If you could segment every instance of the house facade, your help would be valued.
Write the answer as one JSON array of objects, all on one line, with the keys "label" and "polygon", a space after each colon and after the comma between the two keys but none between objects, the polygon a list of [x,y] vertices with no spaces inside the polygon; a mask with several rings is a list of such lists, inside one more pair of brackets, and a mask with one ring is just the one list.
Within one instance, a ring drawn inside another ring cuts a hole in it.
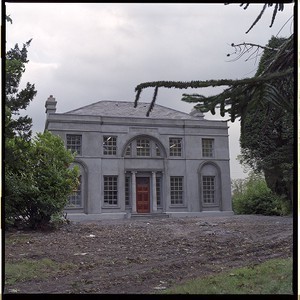
[{"label": "house facade", "polygon": [[77,153],[74,164],[78,165],[80,170],[79,187],[69,199],[66,211],[70,219],[88,219],[121,218],[142,215],[197,216],[214,213],[219,214],[232,214],[229,157],[228,128],[226,121],[213,121],[204,119],[203,114],[194,110],[189,114],[170,109],[156,104],[148,118],[146,114],[149,103],[139,103],[137,107],[133,108],[133,102],[115,101],[101,101],[64,113],[56,113],[56,100],[51,95],[46,102],[46,120],[45,129],[61,137],[64,141],[67,148]]}]

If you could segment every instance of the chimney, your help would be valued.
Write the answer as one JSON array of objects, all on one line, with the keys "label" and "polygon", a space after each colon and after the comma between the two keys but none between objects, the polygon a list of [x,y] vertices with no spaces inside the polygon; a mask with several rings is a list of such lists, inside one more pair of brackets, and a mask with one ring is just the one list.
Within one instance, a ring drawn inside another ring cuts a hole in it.
[{"label": "chimney", "polygon": [[53,95],[50,95],[50,96],[47,100],[45,104],[46,112],[47,116],[48,115],[51,113],[55,113],[56,111],[56,106],[57,102],[56,102],[54,97],[53,99]]},{"label": "chimney", "polygon": [[191,112],[190,113],[191,116],[201,119],[204,119],[204,115],[202,111],[201,113],[201,111],[194,108],[193,108]]}]

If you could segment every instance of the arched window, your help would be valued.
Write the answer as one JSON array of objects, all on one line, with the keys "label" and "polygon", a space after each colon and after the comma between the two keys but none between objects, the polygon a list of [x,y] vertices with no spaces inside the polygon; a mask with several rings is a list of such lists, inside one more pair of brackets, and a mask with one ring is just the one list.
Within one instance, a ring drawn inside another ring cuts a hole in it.
[{"label": "arched window", "polygon": [[77,187],[69,197],[69,199],[68,203],[66,207],[68,209],[77,209],[84,210],[85,208],[85,202],[87,190],[85,187],[87,183],[87,170],[86,166],[82,162],[76,161],[70,167],[77,166],[79,167],[79,178],[78,176],[79,183]]},{"label": "arched window", "polygon": [[69,197],[69,201],[67,205],[68,208],[82,208],[82,175],[79,175],[78,182],[79,182],[78,186],[74,189],[72,194]]},{"label": "arched window", "polygon": [[143,157],[147,158],[148,157],[152,157],[157,158],[166,156],[166,152],[162,144],[155,138],[150,136],[144,135],[140,135],[129,140],[126,144],[123,151],[123,155],[126,159],[126,157],[130,158],[135,157]]},{"label": "arched window", "polygon": [[220,171],[219,167],[215,163],[211,162],[206,162],[200,166],[199,171],[199,175],[200,197],[201,205],[204,209],[206,207],[214,207],[221,206],[221,192]]}]

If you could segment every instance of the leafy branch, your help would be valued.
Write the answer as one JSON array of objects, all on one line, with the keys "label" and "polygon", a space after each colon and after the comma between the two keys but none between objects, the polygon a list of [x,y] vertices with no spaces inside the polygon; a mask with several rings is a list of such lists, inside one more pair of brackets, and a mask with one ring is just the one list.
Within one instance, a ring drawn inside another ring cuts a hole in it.
[{"label": "leafy branch", "polygon": [[231,46],[235,48],[235,51],[233,53],[229,54],[227,54],[227,57],[234,55],[236,55],[238,56],[230,61],[236,61],[246,54],[251,54],[244,60],[247,61],[253,58],[254,55],[256,61],[257,57],[263,53],[263,50],[268,50],[275,51],[275,52],[279,50],[279,48],[273,48],[265,46],[260,46],[262,45],[252,43],[244,42],[245,43],[236,44],[232,43]]},{"label": "leafy branch", "polygon": [[[246,34],[249,33],[252,28],[256,25],[263,15],[267,7],[272,7],[274,3],[265,3],[262,9],[257,17],[253,23],[250,27],[246,32]],[[273,8],[273,13],[270,26],[268,27],[272,27],[273,25],[278,11],[283,11],[284,9],[284,3],[280,3],[275,3],[274,10]],[[244,6],[244,10],[245,10],[249,7],[250,3],[244,3],[240,4],[240,7]],[[225,5],[231,4],[229,3],[225,3]],[[293,2],[292,0],[291,2]]]},{"label": "leafy branch", "polygon": [[271,59],[258,76],[236,80],[227,79],[183,82],[179,81],[159,81],[147,82],[137,85],[135,89],[136,95],[134,107],[136,107],[140,98],[142,90],[153,86],[155,90],[152,101],[146,114],[148,117],[153,108],[158,94],[158,89],[162,87],[167,88],[185,89],[190,88],[201,88],[221,86],[228,86],[224,91],[216,95],[207,97],[203,95],[193,94],[191,95],[183,94],[182,101],[193,103],[198,103],[195,108],[203,112],[211,111],[212,114],[215,114],[215,108],[220,107],[221,116],[225,116],[225,113],[229,113],[232,122],[244,113],[248,105],[253,106],[262,104],[262,102],[274,105],[284,110],[292,112],[294,107],[292,99],[286,99],[279,91],[283,91],[285,88],[278,88],[289,82],[293,82],[294,68],[294,37],[292,34],[279,48],[265,47],[254,44],[252,46],[260,47],[265,50],[275,52]]},{"label": "leafy branch", "polygon": [[6,21],[11,23],[12,25],[12,20],[10,16],[11,15],[5,15],[5,17]]},{"label": "leafy branch", "polygon": [[[221,107],[221,116],[224,116],[226,112],[229,112],[231,116],[231,121],[234,122],[235,118],[240,115],[239,110],[246,105],[252,96],[264,87],[264,85],[271,81],[293,75],[293,68],[289,68],[283,72],[279,72],[251,78],[247,78],[239,80],[222,79],[220,80],[194,81],[187,82],[163,81],[147,82],[139,84],[135,89],[136,95],[134,106],[135,108],[137,106],[142,90],[153,86],[155,90],[153,97],[146,115],[149,116],[154,106],[157,96],[157,92],[159,87],[183,89],[192,88],[200,88],[222,86],[230,86],[218,95],[207,97],[195,94],[191,95],[183,94],[182,101],[193,103],[198,103],[195,108],[203,112],[211,111],[213,115],[215,112],[215,108],[219,103]],[[225,110],[225,106],[229,105],[230,109]],[[245,103],[242,97],[249,100]],[[286,109],[291,109],[290,104]],[[280,102],[276,102],[272,101],[276,104],[280,104]]]},{"label": "leafy branch", "polygon": [[[196,81],[183,82],[179,81],[159,81],[147,82],[137,85],[135,89],[136,95],[134,103],[134,107],[136,107],[140,98],[142,90],[151,87],[155,89],[154,94],[146,115],[149,116],[154,106],[158,93],[158,89],[162,87],[167,88],[185,89],[190,88],[201,88],[221,86],[228,86],[222,92],[216,95],[207,97],[203,95],[195,94],[183,94],[182,101],[193,103],[198,103],[193,107],[203,112],[211,111],[215,115],[215,109],[220,107],[220,113],[223,117],[228,112],[233,123],[236,118],[245,114],[248,107],[250,109],[258,105],[267,106],[272,105],[287,112],[293,112],[294,106],[293,99],[285,94],[286,86],[293,84],[294,63],[294,36],[293,34],[279,47],[262,46],[257,44],[251,43],[232,44],[236,51],[235,54],[238,54],[238,59],[244,55],[249,53],[249,59],[258,54],[258,50],[271,51],[270,59],[264,63],[264,67],[262,71],[257,73],[254,77],[237,80],[225,79],[216,80]],[[278,11],[282,11],[285,5],[281,3],[276,3],[274,8],[271,25],[272,26]],[[272,6],[274,3],[266,3],[259,15],[247,32],[249,32],[261,18],[266,8]],[[241,6],[245,5],[244,9],[248,9],[249,3],[239,5]]]}]

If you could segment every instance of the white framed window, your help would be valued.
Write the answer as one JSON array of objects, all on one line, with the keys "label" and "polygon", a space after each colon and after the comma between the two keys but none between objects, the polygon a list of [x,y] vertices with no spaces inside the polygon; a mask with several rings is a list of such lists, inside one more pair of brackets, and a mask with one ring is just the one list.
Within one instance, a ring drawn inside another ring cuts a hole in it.
[{"label": "white framed window", "polygon": [[155,152],[156,156],[160,157],[161,155],[161,151],[157,143],[155,143]]},{"label": "white framed window", "polygon": [[170,156],[181,157],[182,155],[182,138],[169,138],[169,154]]},{"label": "white framed window", "polygon": [[129,176],[125,176],[125,206],[130,206],[131,202],[130,200],[131,188],[131,177]]},{"label": "white framed window", "polygon": [[138,136],[126,144],[124,151],[124,157],[128,158],[131,157],[145,157],[149,158],[151,157],[160,158],[166,156],[164,151],[164,147],[161,144],[150,137],[146,136]]},{"label": "white framed window", "polygon": [[171,176],[170,179],[170,188],[171,204],[183,204],[183,177],[175,176]]},{"label": "white framed window", "polygon": [[125,153],[125,156],[131,156],[132,154],[131,150],[132,146],[132,143],[131,143],[127,145]]},{"label": "white framed window", "polygon": [[117,137],[115,136],[103,136],[103,154],[106,155],[116,155],[117,153]]},{"label": "white framed window", "polygon": [[117,182],[118,180],[118,176],[105,176],[103,177],[104,179],[104,205],[117,205],[118,203],[118,186]]},{"label": "white framed window", "polygon": [[66,137],[66,145],[67,149],[71,150],[72,152],[76,152],[78,156],[82,154],[81,148],[82,150],[82,136],[80,135],[71,134],[67,134]]},{"label": "white framed window", "polygon": [[80,175],[78,179],[79,183],[77,187],[69,197],[68,201],[67,208],[81,208],[82,206],[82,176]]},{"label": "white framed window", "polygon": [[202,141],[202,156],[205,157],[213,157],[214,155],[214,139],[203,138]]},{"label": "white framed window", "polygon": [[146,138],[140,138],[136,140],[136,146],[137,156],[150,156],[150,140]]},{"label": "white framed window", "polygon": [[203,199],[203,203],[208,204],[214,204],[215,202],[215,176],[203,176],[202,179],[202,183]]},{"label": "white framed window", "polygon": [[162,178],[160,177],[156,177],[156,194],[157,202],[157,206],[162,206],[161,197],[161,188]]}]

